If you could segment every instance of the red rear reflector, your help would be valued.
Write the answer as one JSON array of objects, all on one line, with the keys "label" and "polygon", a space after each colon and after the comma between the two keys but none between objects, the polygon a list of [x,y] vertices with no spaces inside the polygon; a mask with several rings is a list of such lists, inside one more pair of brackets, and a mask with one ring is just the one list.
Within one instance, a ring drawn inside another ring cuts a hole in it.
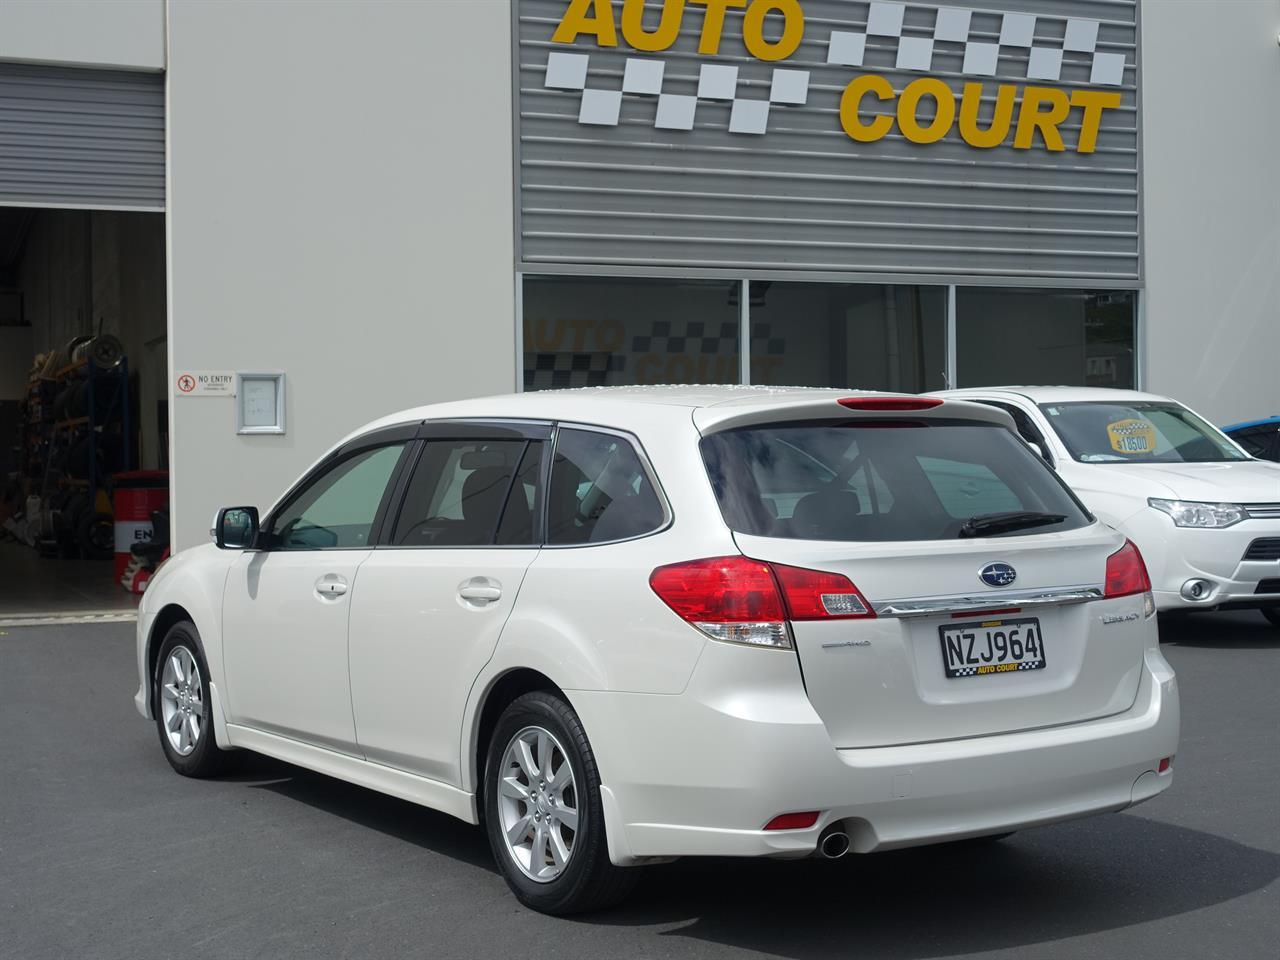
[{"label": "red rear reflector", "polygon": [[811,812],[804,812],[780,814],[764,825],[763,830],[775,830],[806,829],[812,827],[820,816],[818,811]]},{"label": "red rear reflector", "polygon": [[1107,558],[1105,573],[1105,596],[1109,598],[1145,593],[1151,589],[1151,585],[1145,564],[1137,547],[1131,540],[1126,540],[1125,545]]},{"label": "red rear reflector", "polygon": [[840,398],[836,401],[841,405],[850,409],[868,411],[917,411],[935,408],[944,402],[941,398],[906,396],[869,396]]},{"label": "red rear reflector", "polygon": [[781,621],[785,619],[781,597],[768,564],[741,556],[728,556],[690,561],[659,567],[652,572],[649,581],[654,592],[682,618],[692,623],[715,623]]},{"label": "red rear reflector", "polygon": [[1158,772],[1163,773],[1170,769],[1171,765],[1172,757],[1167,757],[1160,760],[1158,766]]},{"label": "red rear reflector", "polygon": [[789,618],[794,621],[805,621],[834,619],[873,618],[875,614],[867,600],[848,578],[840,574],[794,567],[772,563],[772,568],[781,587]]}]

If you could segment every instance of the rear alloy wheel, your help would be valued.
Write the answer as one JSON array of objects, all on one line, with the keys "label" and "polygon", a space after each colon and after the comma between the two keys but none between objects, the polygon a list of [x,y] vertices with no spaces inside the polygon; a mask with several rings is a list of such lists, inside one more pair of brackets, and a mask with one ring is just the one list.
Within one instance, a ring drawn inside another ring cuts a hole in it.
[{"label": "rear alloy wheel", "polygon": [[1261,608],[1261,613],[1273,626],[1280,627],[1280,605]]},{"label": "rear alloy wheel", "polygon": [[217,746],[212,720],[212,705],[209,693],[207,665],[195,625],[184,620],[170,628],[159,651],[154,682],[153,710],[162,747],[166,758],[175,771],[186,776],[209,777],[225,769],[228,755]]},{"label": "rear alloy wheel", "polygon": [[614,866],[609,859],[599,792],[600,784],[593,753],[577,715],[567,703],[552,692],[538,691],[518,697],[501,715],[489,745],[484,785],[485,823],[494,857],[509,886],[523,904],[541,912],[560,915],[604,908],[621,900],[634,886],[636,870]]}]

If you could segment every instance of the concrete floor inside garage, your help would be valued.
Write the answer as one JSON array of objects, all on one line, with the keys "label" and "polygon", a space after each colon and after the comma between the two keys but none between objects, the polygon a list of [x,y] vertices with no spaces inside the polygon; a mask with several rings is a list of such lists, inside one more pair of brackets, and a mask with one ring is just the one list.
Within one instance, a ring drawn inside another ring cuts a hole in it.
[{"label": "concrete floor inside garage", "polygon": [[125,591],[115,579],[111,562],[58,558],[43,558],[31,547],[11,540],[0,544],[0,620],[23,617],[78,616],[93,614],[131,612],[136,609],[140,596]]}]

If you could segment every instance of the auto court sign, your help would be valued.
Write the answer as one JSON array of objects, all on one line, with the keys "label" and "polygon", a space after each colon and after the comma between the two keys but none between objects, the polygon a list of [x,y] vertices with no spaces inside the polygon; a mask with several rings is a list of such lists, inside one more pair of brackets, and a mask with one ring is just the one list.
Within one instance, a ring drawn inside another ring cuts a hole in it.
[{"label": "auto court sign", "polygon": [[[1120,106],[1125,54],[1098,49],[1099,20],[1003,12],[997,36],[971,30],[975,9],[870,2],[866,22],[832,26],[830,20],[807,22],[802,0],[668,0],[646,11],[643,0],[569,0],[550,40],[558,47],[549,54],[544,84],[549,89],[580,93],[579,124],[616,127],[624,93],[657,97],[655,128],[676,131],[694,129],[699,101],[730,102],[729,133],[764,135],[772,107],[802,106],[809,101],[810,71],[785,65],[806,38],[825,46],[825,64],[849,68],[851,75],[839,98],[838,123],[851,140],[863,143],[877,142],[895,130],[913,144],[930,145],[953,133],[972,148],[989,149],[1006,145],[1018,150],[1093,153],[1107,112]],[[751,58],[774,66],[767,99],[742,97],[736,65],[722,62],[726,18],[741,15],[742,44]],[[696,95],[664,91],[665,61],[658,55],[672,47],[684,29],[696,31],[700,62]],[[627,57],[620,90],[593,86],[589,76],[590,48],[617,48],[621,45],[644,56]],[[895,70],[921,74],[897,90],[886,76],[863,67],[869,46],[893,48]],[[944,49],[963,57],[958,85],[932,74],[934,54]],[[1065,90],[1060,80],[1065,59],[1089,64],[1089,83]],[[1002,51],[1025,65],[1025,83],[996,78]],[[933,26],[903,28],[909,6],[925,10]],[[1054,40],[1037,37],[1037,20],[1055,21]],[[982,117],[982,103],[993,101],[993,108]]]}]

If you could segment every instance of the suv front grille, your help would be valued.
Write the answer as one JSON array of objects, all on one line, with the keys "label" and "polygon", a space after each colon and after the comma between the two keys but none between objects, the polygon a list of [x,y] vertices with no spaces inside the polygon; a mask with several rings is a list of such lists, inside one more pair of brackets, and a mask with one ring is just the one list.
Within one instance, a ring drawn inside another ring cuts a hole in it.
[{"label": "suv front grille", "polygon": [[1280,560],[1280,537],[1256,539],[1251,543],[1243,557],[1244,561],[1261,561]]},{"label": "suv front grille", "polygon": [[1251,504],[1243,504],[1244,510],[1250,519],[1280,519],[1280,503],[1255,503]]},{"label": "suv front grille", "polygon": [[1260,581],[1255,591],[1256,594],[1280,594],[1280,578],[1272,578]]}]

